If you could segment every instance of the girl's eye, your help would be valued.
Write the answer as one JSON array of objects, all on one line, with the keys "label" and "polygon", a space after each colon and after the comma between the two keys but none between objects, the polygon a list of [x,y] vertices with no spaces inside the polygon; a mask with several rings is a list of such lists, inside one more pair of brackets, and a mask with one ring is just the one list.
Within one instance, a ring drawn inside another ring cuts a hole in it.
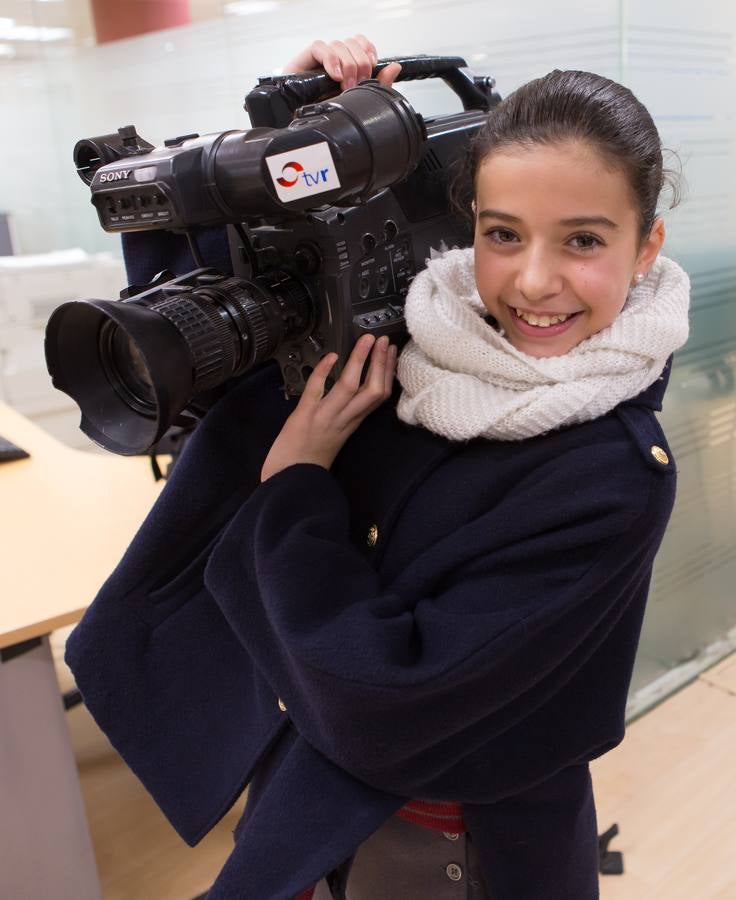
[{"label": "girl's eye", "polygon": [[511,243],[517,239],[515,233],[507,229],[499,228],[493,228],[486,232],[486,236],[490,237],[493,242],[501,244],[504,243]]},{"label": "girl's eye", "polygon": [[574,236],[571,240],[576,249],[586,251],[595,249],[598,246],[603,246],[602,241],[592,234],[580,234]]}]

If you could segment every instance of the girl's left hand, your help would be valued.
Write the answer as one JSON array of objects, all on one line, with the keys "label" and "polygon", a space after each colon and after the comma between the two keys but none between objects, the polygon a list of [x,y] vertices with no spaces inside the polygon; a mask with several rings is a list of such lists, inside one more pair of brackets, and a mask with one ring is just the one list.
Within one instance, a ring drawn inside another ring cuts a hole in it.
[{"label": "girl's left hand", "polygon": [[[321,66],[334,81],[339,81],[342,91],[354,86],[360,81],[371,78],[373,70],[377,63],[378,57],[375,45],[362,34],[358,34],[353,37],[327,43],[321,40],[316,40],[285,65],[284,72],[291,73],[313,70]],[[391,87],[401,70],[400,63],[390,63],[377,76],[377,80],[385,87]]]},{"label": "girl's left hand", "polygon": [[[261,482],[285,468],[296,463],[313,463],[329,469],[343,445],[364,419],[391,396],[397,361],[397,347],[389,344],[388,337],[384,336],[376,341],[373,335],[363,335],[356,344],[339,378],[325,397],[324,393],[325,383],[338,357],[336,353],[330,353],[321,360],[311,373],[297,407],[287,420],[271,448],[262,469]],[[372,355],[366,378],[361,385],[360,380],[364,364],[372,349]]]}]

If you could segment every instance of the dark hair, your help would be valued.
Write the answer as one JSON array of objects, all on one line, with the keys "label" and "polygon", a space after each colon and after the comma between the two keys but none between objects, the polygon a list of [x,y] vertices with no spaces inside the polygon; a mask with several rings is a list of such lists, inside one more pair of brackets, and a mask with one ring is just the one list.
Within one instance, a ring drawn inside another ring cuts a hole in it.
[{"label": "dark hair", "polygon": [[486,122],[471,143],[466,163],[453,188],[453,202],[467,214],[475,191],[475,182],[479,165],[495,150],[515,145],[530,147],[536,144],[550,145],[572,140],[580,140],[596,148],[606,162],[626,175],[636,203],[642,241],[647,237],[655,220],[658,200],[665,183],[674,191],[670,208],[676,206],[680,198],[679,173],[663,168],[663,155],[660,137],[650,113],[628,88],[594,73],[556,70],[518,88],[490,112]]}]

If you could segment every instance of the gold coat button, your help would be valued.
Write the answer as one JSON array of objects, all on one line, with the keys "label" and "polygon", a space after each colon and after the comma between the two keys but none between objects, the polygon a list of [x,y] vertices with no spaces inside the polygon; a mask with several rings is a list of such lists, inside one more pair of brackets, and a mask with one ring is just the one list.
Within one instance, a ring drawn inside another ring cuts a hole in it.
[{"label": "gold coat button", "polygon": [[278,706],[282,713],[287,711],[287,707],[286,706],[281,698],[278,698]]},{"label": "gold coat button", "polygon": [[373,524],[369,529],[367,539],[367,543],[369,547],[374,547],[378,540],[378,534],[379,534],[377,525]]},{"label": "gold coat button", "polygon": [[652,455],[660,464],[665,465],[669,465],[669,458],[666,452],[660,447],[656,445],[653,445],[650,450]]},{"label": "gold coat button", "polygon": [[462,868],[457,863],[451,863],[446,866],[446,873],[449,879],[455,882],[461,881],[463,875]]}]

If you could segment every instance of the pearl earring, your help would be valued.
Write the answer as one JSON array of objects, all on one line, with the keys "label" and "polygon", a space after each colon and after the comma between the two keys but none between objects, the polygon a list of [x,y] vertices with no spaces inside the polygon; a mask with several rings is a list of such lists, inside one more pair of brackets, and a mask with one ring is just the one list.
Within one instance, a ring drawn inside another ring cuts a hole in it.
[{"label": "pearl earring", "polygon": [[640,272],[635,275],[634,279],[636,284],[637,284],[641,283],[644,279],[645,278],[645,274]]}]

